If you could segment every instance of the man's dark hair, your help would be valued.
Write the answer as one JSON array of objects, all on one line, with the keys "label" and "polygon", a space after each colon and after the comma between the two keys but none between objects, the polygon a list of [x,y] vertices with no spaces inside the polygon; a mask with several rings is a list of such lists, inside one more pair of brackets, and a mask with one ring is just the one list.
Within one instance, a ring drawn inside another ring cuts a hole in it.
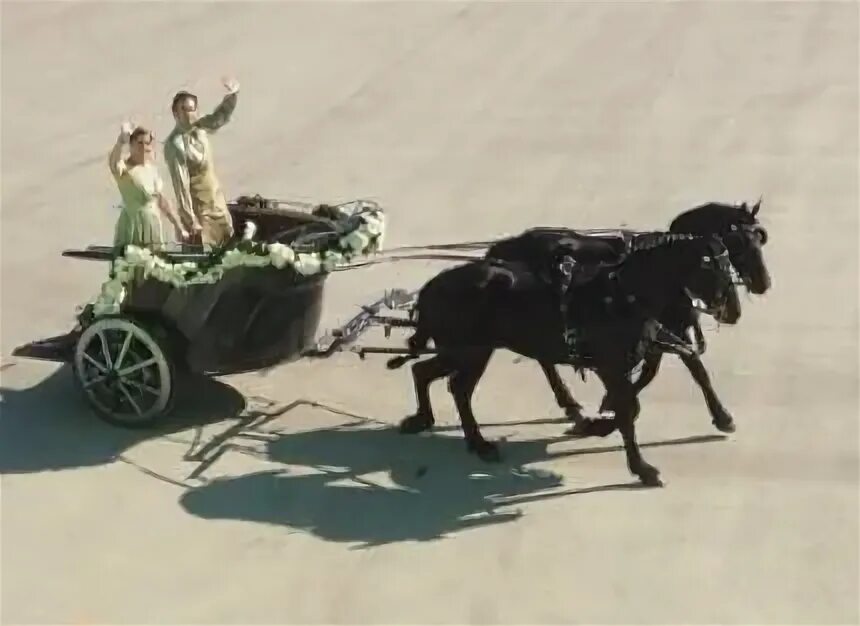
[{"label": "man's dark hair", "polygon": [[196,109],[198,102],[197,96],[185,90],[177,92],[173,99],[171,109],[175,114],[177,107],[183,100],[188,99],[194,100],[193,101]]}]

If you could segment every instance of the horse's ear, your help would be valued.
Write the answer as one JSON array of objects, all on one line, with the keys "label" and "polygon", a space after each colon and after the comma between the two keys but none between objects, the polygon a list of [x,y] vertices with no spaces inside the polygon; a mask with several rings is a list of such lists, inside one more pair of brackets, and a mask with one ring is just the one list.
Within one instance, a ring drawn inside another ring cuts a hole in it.
[{"label": "horse's ear", "polygon": [[760,196],[760,197],[750,212],[753,217],[755,217],[759,211],[761,207],[763,196]]}]

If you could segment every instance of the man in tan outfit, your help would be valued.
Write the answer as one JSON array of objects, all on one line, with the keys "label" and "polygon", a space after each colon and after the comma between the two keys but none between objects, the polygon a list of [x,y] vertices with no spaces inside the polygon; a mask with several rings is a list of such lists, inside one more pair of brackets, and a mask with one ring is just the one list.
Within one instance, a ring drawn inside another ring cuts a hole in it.
[{"label": "man in tan outfit", "polygon": [[198,118],[197,97],[189,92],[181,91],[174,96],[172,110],[177,124],[165,141],[164,154],[172,180],[178,209],[186,228],[205,245],[216,246],[226,243],[235,232],[225,197],[215,172],[213,156],[209,135],[217,131],[229,121],[237,103],[239,83],[228,79],[224,84],[227,90],[227,95],[212,113]]}]

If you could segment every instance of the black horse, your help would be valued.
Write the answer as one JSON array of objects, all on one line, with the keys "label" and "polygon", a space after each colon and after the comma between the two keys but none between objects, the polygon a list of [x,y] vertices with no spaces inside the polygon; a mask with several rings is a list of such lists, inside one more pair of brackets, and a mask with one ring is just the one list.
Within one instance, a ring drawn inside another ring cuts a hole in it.
[{"label": "black horse", "polygon": [[657,323],[666,308],[687,290],[704,301],[719,318],[733,324],[741,316],[740,303],[730,271],[727,249],[717,237],[664,234],[636,243],[620,265],[601,269],[593,280],[560,294],[525,263],[483,259],[445,270],[427,282],[419,292],[416,304],[416,331],[408,341],[410,355],[389,360],[388,367],[394,369],[418,355],[432,339],[437,354],[412,367],[418,405],[417,413],[401,421],[402,432],[413,433],[430,429],[435,421],[430,403],[429,384],[447,375],[469,449],[485,460],[498,460],[498,447],[483,438],[471,409],[471,397],[495,349],[503,348],[547,364],[569,364],[596,372],[605,385],[614,419],[589,422],[594,434],[605,436],[618,427],[624,439],[629,469],[647,485],[660,485],[658,471],[643,460],[635,440],[634,421],[640,411],[636,390],[628,375],[650,350],[685,349]]},{"label": "black horse", "polygon": [[[517,236],[501,240],[488,249],[485,258],[524,262],[550,284],[564,280],[559,274],[560,258],[571,257],[579,264],[581,277],[587,280],[604,265],[618,262],[638,240],[653,237],[654,233],[623,230],[597,232],[558,228],[532,228]],[[677,216],[670,224],[670,232],[704,236],[716,235],[726,244],[732,264],[742,282],[751,293],[761,295],[770,290],[771,278],[764,261],[762,248],[767,243],[768,233],[756,218],[761,206],[761,198],[754,206],[709,203],[688,210]],[[705,340],[698,321],[699,311],[687,294],[680,293],[676,301],[667,304],[659,322],[677,336],[687,338],[691,332],[695,334],[699,353],[685,351],[679,355],[702,391],[714,425],[723,432],[735,432],[734,420],[717,396],[700,356],[705,351]],[[552,363],[539,362],[559,405],[575,423],[573,433],[584,434],[585,424],[581,406],[574,398]],[[657,374],[662,360],[662,352],[652,352],[647,356],[635,385],[637,392],[647,387]],[[608,396],[604,396],[600,410],[607,410]]]}]

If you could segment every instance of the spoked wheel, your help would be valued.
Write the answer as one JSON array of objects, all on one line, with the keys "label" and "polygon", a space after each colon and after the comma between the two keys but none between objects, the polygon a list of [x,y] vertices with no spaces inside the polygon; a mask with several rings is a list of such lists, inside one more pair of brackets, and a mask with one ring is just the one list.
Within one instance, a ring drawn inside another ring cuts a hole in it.
[{"label": "spoked wheel", "polygon": [[74,363],[77,379],[89,402],[99,416],[109,423],[126,427],[149,427],[171,409],[174,392],[174,368],[164,347],[144,327],[129,319],[120,317],[98,319],[83,331],[76,345]]}]

